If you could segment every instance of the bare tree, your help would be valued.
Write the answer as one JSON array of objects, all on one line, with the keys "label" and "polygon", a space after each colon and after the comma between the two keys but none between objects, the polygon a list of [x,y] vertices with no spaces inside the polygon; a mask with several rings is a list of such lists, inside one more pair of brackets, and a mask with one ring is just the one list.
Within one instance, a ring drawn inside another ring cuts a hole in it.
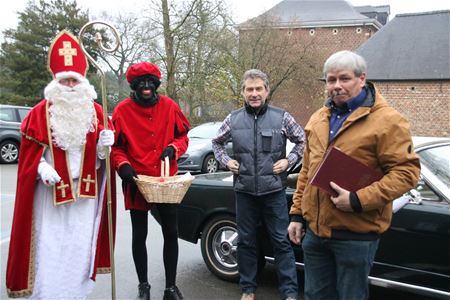
[{"label": "bare tree", "polygon": [[[177,79],[179,86],[179,93],[185,101],[190,115],[194,122],[198,119],[199,122],[204,120],[221,118],[223,116],[217,114],[217,107],[210,104],[221,102],[225,102],[231,95],[222,82],[221,82],[230,65],[226,59],[230,48],[235,47],[236,40],[233,35],[230,35],[231,20],[226,10],[222,10],[223,4],[219,1],[212,1],[198,0],[192,12],[192,16],[187,21],[185,25],[185,32],[190,34],[180,44],[181,55],[178,63],[179,67]],[[212,107],[216,109],[209,109]]]},{"label": "bare tree", "polygon": [[[212,83],[223,74],[227,60],[222,57],[227,55],[227,48],[235,48],[236,40],[234,36],[230,39],[231,18],[225,9],[222,0],[193,0],[175,3],[164,0],[158,0],[158,3],[154,2],[154,15],[147,18],[146,28],[153,28],[159,35],[159,41],[152,46],[153,57],[158,57],[158,61],[161,61],[165,69],[166,81],[163,86],[167,95],[177,101],[191,119],[196,117],[194,111],[209,111],[204,109],[210,94]],[[222,91],[227,91],[222,85]],[[224,41],[231,42],[227,45]]]},{"label": "bare tree", "polygon": [[276,99],[283,99],[286,86],[299,82],[316,81],[318,71],[312,68],[314,57],[309,50],[313,41],[306,42],[294,34],[288,34],[282,30],[276,29],[274,21],[267,18],[253,23],[244,29],[238,26],[239,33],[234,26],[223,0],[187,0],[180,2],[161,0],[153,0],[151,7],[142,24],[137,24],[133,17],[121,17],[117,19],[118,26],[122,32],[123,46],[115,58],[115,62],[107,62],[118,80],[123,79],[125,68],[129,63],[146,58],[160,66],[166,78],[161,87],[161,91],[177,101],[194,124],[202,122],[221,119],[232,110],[242,105],[242,97],[240,93],[240,79],[245,70],[251,68],[259,68],[267,73],[271,80],[271,98]]},{"label": "bare tree", "polygon": [[[168,96],[178,101],[176,83],[177,58],[179,53],[178,48],[179,43],[182,41],[184,36],[183,32],[183,27],[188,19],[192,16],[192,13],[198,1],[199,0],[194,0],[188,3],[184,9],[174,15],[175,20],[171,22],[171,11],[169,8],[167,0],[161,0],[162,25],[166,59],[165,60],[167,75],[167,84],[166,89]],[[176,9],[172,10],[176,12]]]},{"label": "bare tree", "polygon": [[125,78],[126,71],[130,64],[147,59],[150,55],[149,44],[154,43],[157,35],[153,32],[148,30],[133,14],[119,14],[116,16],[110,16],[105,13],[103,15],[103,19],[110,20],[115,25],[121,36],[121,43],[118,49],[113,55],[100,53],[99,57],[109,70],[114,76],[108,76],[114,78],[116,82],[110,86],[110,91],[113,90],[115,92],[110,92],[109,96],[114,98],[114,101],[120,101],[128,95],[129,91]]},{"label": "bare tree", "polygon": [[266,14],[238,26],[239,32],[239,63],[244,69],[253,68],[261,69],[269,75],[271,83],[270,101],[290,112],[300,124],[305,124],[311,114],[323,104],[323,83],[319,80],[322,76],[321,69],[321,56],[316,54],[318,45],[315,37],[310,35],[309,31],[299,28],[290,28],[285,24],[281,27],[279,21],[275,16]]},{"label": "bare tree", "polygon": [[301,32],[293,29],[280,28],[276,26],[278,20],[274,17],[258,18],[250,23],[249,27],[240,30],[239,60],[241,65],[245,68],[257,68],[263,70],[270,76],[271,82],[271,89],[270,94],[271,98],[275,97],[278,91],[285,83],[295,80],[309,81],[312,79],[317,81],[318,76],[317,71],[314,67],[316,59],[312,50],[314,45],[314,39],[305,40],[299,33]]}]

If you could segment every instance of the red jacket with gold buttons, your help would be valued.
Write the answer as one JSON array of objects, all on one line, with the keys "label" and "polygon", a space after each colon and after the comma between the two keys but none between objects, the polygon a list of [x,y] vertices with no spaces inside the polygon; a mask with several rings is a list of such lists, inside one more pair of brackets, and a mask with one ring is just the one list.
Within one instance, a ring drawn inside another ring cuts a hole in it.
[{"label": "red jacket with gold buttons", "polygon": [[[117,105],[113,112],[112,118],[115,129],[115,144],[112,148],[112,159],[117,170],[124,164],[128,163],[136,170],[137,174],[141,174],[151,176],[161,176],[161,163],[160,156],[165,148],[171,145],[175,150],[175,160],[170,160],[170,176],[175,175],[178,170],[176,160],[186,152],[188,145],[188,140],[187,133],[190,128],[189,122],[179,107],[177,103],[167,96],[160,95],[158,102],[154,105],[147,107],[141,106],[135,103],[131,98],[127,98]],[[127,190],[124,194],[126,209],[132,209],[149,210],[150,206],[138,191],[135,198],[132,200]]]}]

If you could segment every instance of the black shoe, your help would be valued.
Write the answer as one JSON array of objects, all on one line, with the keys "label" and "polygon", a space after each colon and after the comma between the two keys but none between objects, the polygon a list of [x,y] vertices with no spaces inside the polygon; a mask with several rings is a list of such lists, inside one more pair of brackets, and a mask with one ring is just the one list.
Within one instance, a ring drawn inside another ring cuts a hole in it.
[{"label": "black shoe", "polygon": [[143,282],[145,283],[140,283],[138,287],[138,297],[139,299],[150,300],[150,289],[151,287],[149,283],[147,282]]},{"label": "black shoe", "polygon": [[179,300],[184,299],[184,298],[177,286],[172,286],[170,287],[165,289],[164,292],[163,300]]}]

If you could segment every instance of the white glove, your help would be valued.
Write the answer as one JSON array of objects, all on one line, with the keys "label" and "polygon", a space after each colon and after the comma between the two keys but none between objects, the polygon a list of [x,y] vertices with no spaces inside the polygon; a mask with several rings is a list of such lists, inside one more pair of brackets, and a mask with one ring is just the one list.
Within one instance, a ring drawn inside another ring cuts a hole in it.
[{"label": "white glove", "polygon": [[114,134],[112,130],[105,129],[107,130],[101,130],[97,146],[97,155],[99,159],[103,160],[107,157],[105,156],[110,154],[108,150],[111,150],[107,147],[114,145]]},{"label": "white glove", "polygon": [[107,130],[102,130],[99,137],[98,144],[101,147],[105,147],[112,146],[114,143],[114,134],[112,130],[105,129]]},{"label": "white glove", "polygon": [[53,167],[49,164],[43,159],[42,158],[38,166],[38,173],[42,180],[44,184],[48,186],[52,186],[59,182],[61,178]]}]

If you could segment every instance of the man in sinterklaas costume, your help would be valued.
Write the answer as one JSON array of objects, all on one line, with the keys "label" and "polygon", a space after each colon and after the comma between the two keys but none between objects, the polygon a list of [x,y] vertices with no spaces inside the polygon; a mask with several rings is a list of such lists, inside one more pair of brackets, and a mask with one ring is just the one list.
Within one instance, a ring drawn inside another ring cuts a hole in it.
[{"label": "man in sinterklaas costume", "polygon": [[[97,96],[94,88],[85,77],[89,66],[77,40],[70,32],[62,31],[54,38],[49,51],[48,66],[53,75],[53,79],[46,87],[44,93],[45,98],[34,107],[24,120],[21,127],[22,139],[18,169],[17,187],[6,277],[6,284],[9,297],[30,297],[36,299],[84,299],[93,290],[96,273],[108,273],[110,269],[110,261],[106,198],[106,168],[105,159],[114,140],[113,130],[103,128],[103,114],[101,106],[93,102]],[[115,216],[115,199],[112,199],[113,212]],[[111,195],[115,194],[113,185]]]}]

